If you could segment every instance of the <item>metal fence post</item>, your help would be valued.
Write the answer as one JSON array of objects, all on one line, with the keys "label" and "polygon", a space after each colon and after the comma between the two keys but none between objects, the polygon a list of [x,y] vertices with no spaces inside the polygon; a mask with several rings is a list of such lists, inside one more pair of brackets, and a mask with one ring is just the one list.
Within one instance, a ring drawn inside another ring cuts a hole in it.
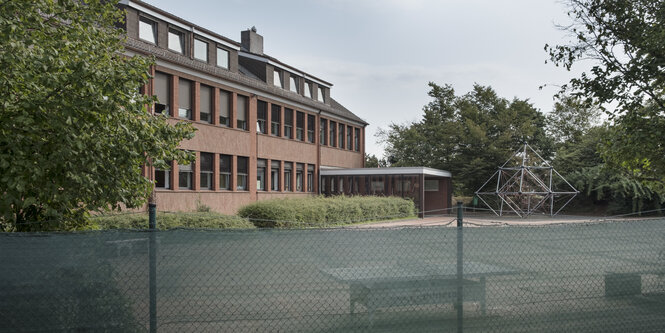
[{"label": "metal fence post", "polygon": [[150,202],[148,206],[149,210],[149,227],[150,231],[149,244],[149,305],[150,319],[149,328],[150,332],[157,332],[156,303],[156,251],[157,253],[156,244],[156,204]]},{"label": "metal fence post", "polygon": [[457,303],[456,301],[457,309],[457,333],[463,333],[463,261],[463,202],[459,201],[457,203]]}]

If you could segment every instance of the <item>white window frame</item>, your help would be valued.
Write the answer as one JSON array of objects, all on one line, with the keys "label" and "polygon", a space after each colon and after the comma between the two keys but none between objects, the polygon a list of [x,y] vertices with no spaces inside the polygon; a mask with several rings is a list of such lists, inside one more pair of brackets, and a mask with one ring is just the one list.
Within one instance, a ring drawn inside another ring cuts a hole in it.
[{"label": "white window frame", "polygon": [[[199,60],[204,62],[208,62],[208,57],[209,43],[205,41],[198,38],[194,38],[194,59]],[[204,58],[199,57],[202,56],[198,50],[197,46],[201,46],[199,45],[205,45],[205,49]]]},{"label": "white window frame", "polygon": [[[229,69],[229,65],[230,59],[229,61],[230,56],[230,52],[227,50],[218,46],[216,55],[217,57],[216,61],[216,65],[221,68],[228,69]],[[220,63],[220,58],[221,60],[223,57],[224,61]],[[222,52],[221,57],[220,55],[220,51]]]},{"label": "white window frame", "polygon": [[[139,19],[139,30],[138,28],[139,39],[157,45],[157,22],[146,17],[141,16]],[[143,37],[149,37],[144,35],[144,25],[150,25],[151,35],[149,39]]]}]

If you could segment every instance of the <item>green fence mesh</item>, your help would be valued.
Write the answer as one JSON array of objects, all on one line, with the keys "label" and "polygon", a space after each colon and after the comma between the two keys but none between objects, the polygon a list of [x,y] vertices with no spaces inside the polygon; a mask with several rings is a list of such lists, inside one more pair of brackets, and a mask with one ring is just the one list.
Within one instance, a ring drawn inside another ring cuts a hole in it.
[{"label": "green fence mesh", "polygon": [[[176,230],[155,232],[137,231],[115,231],[76,233],[0,234],[0,331],[148,331],[150,327],[150,237],[155,237],[155,328],[161,332],[259,332],[448,331],[484,332],[489,331],[522,332],[550,331],[573,332],[614,332],[662,331],[665,327],[665,220],[635,221],[529,227],[463,227],[463,278],[457,278],[458,228],[452,227],[377,229],[251,230],[242,231]],[[456,305],[459,284],[463,287],[463,306]]]}]

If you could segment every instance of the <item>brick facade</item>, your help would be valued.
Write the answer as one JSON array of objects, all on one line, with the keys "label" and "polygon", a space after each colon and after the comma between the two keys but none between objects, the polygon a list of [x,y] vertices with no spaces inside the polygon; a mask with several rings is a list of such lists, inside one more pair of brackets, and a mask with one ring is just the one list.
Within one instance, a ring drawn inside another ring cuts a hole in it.
[{"label": "brick facade", "polygon": [[[157,60],[152,72],[168,75],[169,98],[170,122],[191,122],[197,131],[193,139],[181,143],[181,148],[195,152],[197,157],[190,174],[179,172],[186,169],[173,162],[170,173],[158,170],[147,170],[148,175],[157,179],[163,172],[168,181],[155,190],[158,211],[192,211],[199,205],[205,205],[218,212],[233,214],[241,207],[256,200],[313,195],[319,190],[318,180],[321,167],[361,168],[364,163],[364,127],[368,124],[346,109],[330,97],[331,84],[283,63],[267,55],[250,53],[249,47],[200,27],[140,1],[129,1],[124,7],[127,13],[125,27],[127,34],[126,50],[128,55],[152,55]],[[359,144],[343,148],[335,147],[328,139],[326,145],[321,145],[319,132],[321,120],[331,120],[352,130],[351,142],[355,143],[356,128],[360,134]],[[179,118],[179,80],[191,80],[191,119]],[[210,123],[201,120],[201,86],[212,88]],[[179,53],[168,49],[169,28],[183,33],[183,52]],[[156,30],[156,44],[141,38],[139,21],[142,17],[145,22],[153,23]],[[201,154],[212,154],[212,189],[201,188],[207,179],[201,161]],[[205,41],[208,45],[207,62],[194,58],[194,38]],[[265,118],[266,134],[257,131],[257,105],[264,102],[268,105]],[[228,107],[229,126],[220,123],[222,93],[230,96]],[[274,160],[280,162],[278,190],[271,189],[271,164]],[[272,132],[272,105],[279,106],[279,136]],[[228,68],[217,67],[217,47],[228,52]],[[258,160],[265,160],[264,190],[258,190]],[[244,179],[237,163],[247,157],[247,189],[240,189]],[[230,156],[230,176],[222,175],[222,157]],[[273,85],[274,70],[282,72],[283,88]],[[289,90],[289,76],[297,76],[298,94]],[[308,116],[313,116],[313,143],[308,140]],[[297,138],[299,114],[303,114],[302,139]],[[312,186],[308,187],[308,166],[313,166]],[[245,99],[247,107],[245,117],[237,111]],[[323,87],[324,102],[317,100],[318,87]],[[311,84],[310,96],[305,96],[304,84]],[[146,90],[153,93],[155,84],[151,81]],[[239,120],[244,118],[248,124],[241,129]],[[221,180],[226,181],[228,176],[228,189],[223,189]],[[254,30],[242,34],[257,34]],[[254,42],[263,38],[251,38]],[[286,131],[290,124],[290,135]]]}]

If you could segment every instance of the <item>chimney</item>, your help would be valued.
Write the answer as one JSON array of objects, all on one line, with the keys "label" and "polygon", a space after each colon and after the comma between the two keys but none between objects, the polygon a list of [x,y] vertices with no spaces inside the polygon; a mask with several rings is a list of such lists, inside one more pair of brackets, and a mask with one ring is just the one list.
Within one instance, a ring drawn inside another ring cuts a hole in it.
[{"label": "chimney", "polygon": [[253,26],[252,28],[241,32],[241,45],[243,50],[256,54],[263,55],[263,36],[259,35],[256,31],[258,30]]}]

